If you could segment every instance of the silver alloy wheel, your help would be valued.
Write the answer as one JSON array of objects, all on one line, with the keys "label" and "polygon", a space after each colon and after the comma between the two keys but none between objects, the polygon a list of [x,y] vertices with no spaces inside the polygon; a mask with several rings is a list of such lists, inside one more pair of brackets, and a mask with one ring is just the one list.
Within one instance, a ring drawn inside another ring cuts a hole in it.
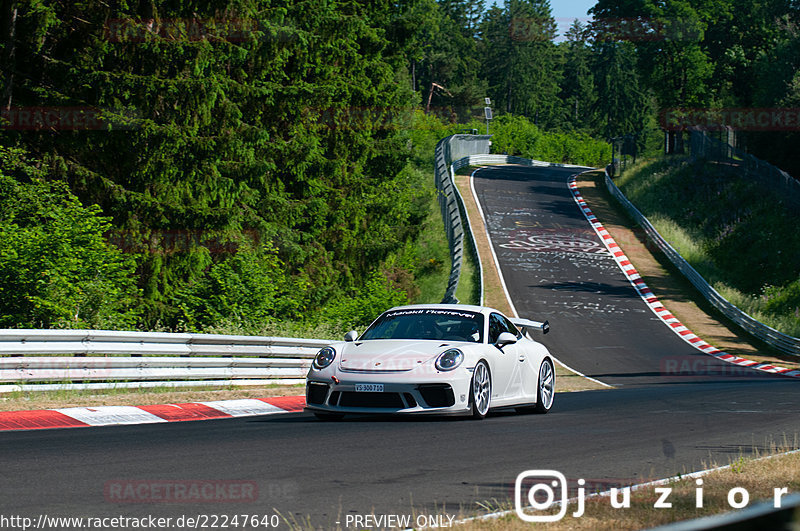
[{"label": "silver alloy wheel", "polygon": [[472,385],[473,413],[473,417],[478,418],[483,418],[487,414],[489,407],[491,392],[491,380],[488,368],[485,362],[481,361],[476,366],[473,375]]},{"label": "silver alloy wheel", "polygon": [[538,385],[538,394],[537,398],[536,411],[546,413],[552,407],[555,391],[555,376],[552,364],[548,359],[545,359],[540,367]]}]

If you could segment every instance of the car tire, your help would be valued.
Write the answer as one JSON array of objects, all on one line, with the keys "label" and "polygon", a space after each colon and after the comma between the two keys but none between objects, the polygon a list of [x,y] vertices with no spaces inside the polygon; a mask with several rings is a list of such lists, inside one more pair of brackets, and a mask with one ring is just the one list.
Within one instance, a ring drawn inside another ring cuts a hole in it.
[{"label": "car tire", "polygon": [[546,358],[540,367],[537,383],[537,401],[532,410],[536,413],[543,414],[547,413],[553,405],[555,392],[555,373],[552,362]]},{"label": "car tire", "polygon": [[485,361],[480,361],[475,367],[470,385],[471,415],[473,419],[483,419],[488,412],[491,399],[491,376],[488,366]]},{"label": "car tire", "polygon": [[321,421],[338,421],[344,418],[344,414],[338,413],[314,412],[316,418]]}]

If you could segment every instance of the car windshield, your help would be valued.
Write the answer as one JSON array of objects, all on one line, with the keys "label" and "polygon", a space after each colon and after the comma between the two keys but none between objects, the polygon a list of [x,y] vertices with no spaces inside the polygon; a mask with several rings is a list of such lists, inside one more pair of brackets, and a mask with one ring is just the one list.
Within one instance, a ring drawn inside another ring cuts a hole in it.
[{"label": "car windshield", "polygon": [[474,342],[479,343],[483,341],[484,318],[482,314],[474,312],[444,309],[406,309],[386,312],[365,331],[359,340],[386,339],[421,339]]}]

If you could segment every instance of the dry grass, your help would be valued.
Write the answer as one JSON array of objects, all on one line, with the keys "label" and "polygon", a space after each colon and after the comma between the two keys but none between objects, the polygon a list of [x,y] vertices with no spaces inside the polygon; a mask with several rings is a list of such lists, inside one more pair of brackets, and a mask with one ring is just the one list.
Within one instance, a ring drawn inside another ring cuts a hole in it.
[{"label": "dry grass", "polygon": [[491,253],[490,244],[485,225],[471,190],[470,181],[470,176],[456,175],[456,185],[463,198],[468,215],[472,234],[479,252],[483,270],[484,298],[483,304],[496,309],[508,315],[512,315],[511,306],[505,294],[502,282]]}]

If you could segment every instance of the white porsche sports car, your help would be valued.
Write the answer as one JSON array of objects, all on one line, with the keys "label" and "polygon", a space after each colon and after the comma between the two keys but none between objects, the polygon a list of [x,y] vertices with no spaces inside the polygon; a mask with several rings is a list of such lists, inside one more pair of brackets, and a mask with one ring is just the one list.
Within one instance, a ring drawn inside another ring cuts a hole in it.
[{"label": "white porsche sports car", "polygon": [[322,420],[336,420],[348,413],[426,413],[464,415],[483,418],[491,408],[514,407],[519,411],[548,412],[552,406],[555,390],[555,375],[553,359],[545,346],[527,337],[529,331],[537,330],[547,334],[549,323],[523,319],[510,319],[493,309],[479,306],[441,304],[437,305],[412,305],[393,308],[380,315],[360,337],[355,331],[347,333],[344,341],[321,349],[317,354],[307,375],[306,408]]}]

